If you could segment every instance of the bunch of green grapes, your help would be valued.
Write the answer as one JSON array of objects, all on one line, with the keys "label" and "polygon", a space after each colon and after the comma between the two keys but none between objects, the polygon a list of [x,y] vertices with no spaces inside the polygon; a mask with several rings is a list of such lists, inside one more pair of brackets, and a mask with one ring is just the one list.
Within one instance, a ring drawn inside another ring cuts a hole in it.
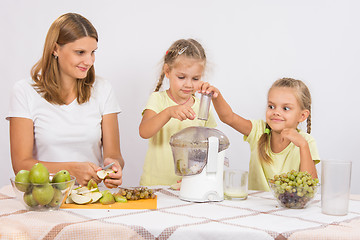
[{"label": "bunch of green grapes", "polygon": [[156,198],[156,196],[153,190],[146,187],[137,187],[135,188],[120,188],[119,192],[122,196],[126,197],[127,200],[133,200],[148,199],[152,199]]},{"label": "bunch of green grapes", "polygon": [[314,196],[317,190],[319,183],[319,179],[313,178],[309,173],[305,172],[300,172],[293,170],[292,171],[278,175],[275,175],[273,179],[269,179],[269,185],[275,196],[283,206],[290,208],[303,208]]}]

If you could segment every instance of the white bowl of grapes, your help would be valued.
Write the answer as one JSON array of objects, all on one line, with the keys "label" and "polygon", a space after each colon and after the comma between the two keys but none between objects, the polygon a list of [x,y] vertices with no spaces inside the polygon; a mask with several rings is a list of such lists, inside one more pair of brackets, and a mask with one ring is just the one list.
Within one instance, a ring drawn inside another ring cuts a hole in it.
[{"label": "white bowl of grapes", "polygon": [[278,175],[276,175],[271,179],[269,179],[269,186],[273,195],[281,206],[286,208],[299,209],[305,208],[313,199],[316,194],[319,187],[319,179],[315,178],[312,178],[310,174],[306,172],[301,172],[293,170],[292,171]]}]

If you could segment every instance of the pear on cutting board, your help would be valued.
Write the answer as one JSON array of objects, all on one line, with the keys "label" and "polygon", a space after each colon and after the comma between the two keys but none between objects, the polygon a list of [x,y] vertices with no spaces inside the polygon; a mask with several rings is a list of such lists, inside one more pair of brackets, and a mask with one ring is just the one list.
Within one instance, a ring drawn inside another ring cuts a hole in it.
[{"label": "pear on cutting board", "polygon": [[105,205],[111,204],[115,203],[115,199],[113,195],[110,191],[106,190],[102,192],[102,196],[99,201],[99,202]]},{"label": "pear on cutting board", "polygon": [[91,192],[83,194],[84,196],[88,196],[92,199],[91,203],[95,203],[96,202],[103,196],[100,192]]},{"label": "pear on cutting board", "polygon": [[73,193],[68,197],[72,199],[71,200],[77,204],[86,204],[92,202],[92,198],[89,196],[78,194]]}]

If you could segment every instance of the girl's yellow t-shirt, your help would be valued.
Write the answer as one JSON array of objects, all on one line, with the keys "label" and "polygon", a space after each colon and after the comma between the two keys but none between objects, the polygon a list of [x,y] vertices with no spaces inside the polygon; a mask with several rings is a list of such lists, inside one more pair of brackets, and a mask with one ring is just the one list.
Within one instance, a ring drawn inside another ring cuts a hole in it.
[{"label": "girl's yellow t-shirt", "polygon": [[[210,127],[212,128],[217,126],[216,122],[211,110],[210,109],[209,117],[207,121],[197,119],[191,120],[187,119],[182,121],[172,118],[152,137],[149,140],[148,148],[144,163],[142,177],[141,175],[140,185],[146,186],[157,185],[172,185],[182,178],[180,176],[176,175],[175,172],[173,156],[170,144],[170,137],[174,134],[187,127],[196,126]],[[165,90],[161,92],[153,92],[150,96],[144,111],[148,109],[152,110],[158,113],[171,106],[178,105],[168,96]],[[195,102],[192,108],[197,115],[199,111],[199,99],[194,96]]]},{"label": "girl's yellow t-shirt", "polygon": [[[263,120],[251,120],[252,124],[252,129],[249,136],[244,136],[244,140],[250,144],[251,153],[250,158],[249,169],[248,186],[249,190],[255,190],[270,191],[267,181],[275,175],[288,172],[292,170],[299,171],[300,167],[300,152],[298,147],[291,142],[284,150],[279,153],[273,153],[270,148],[268,153],[273,161],[272,165],[260,161],[258,154],[258,141],[261,136],[264,132],[266,124]],[[315,140],[311,135],[300,130],[300,134],[305,138],[309,145],[310,151],[312,158],[316,164],[320,162],[320,158],[318,152]]]}]

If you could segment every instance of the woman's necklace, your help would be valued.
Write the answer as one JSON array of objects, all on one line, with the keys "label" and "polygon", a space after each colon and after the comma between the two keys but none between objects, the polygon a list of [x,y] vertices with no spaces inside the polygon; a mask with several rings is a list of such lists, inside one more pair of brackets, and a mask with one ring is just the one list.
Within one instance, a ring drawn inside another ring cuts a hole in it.
[{"label": "woman's necklace", "polygon": [[190,100],[191,96],[183,103],[178,103],[172,95],[169,89],[168,91],[169,95],[172,100],[177,104],[180,105],[184,105],[185,104]]}]

